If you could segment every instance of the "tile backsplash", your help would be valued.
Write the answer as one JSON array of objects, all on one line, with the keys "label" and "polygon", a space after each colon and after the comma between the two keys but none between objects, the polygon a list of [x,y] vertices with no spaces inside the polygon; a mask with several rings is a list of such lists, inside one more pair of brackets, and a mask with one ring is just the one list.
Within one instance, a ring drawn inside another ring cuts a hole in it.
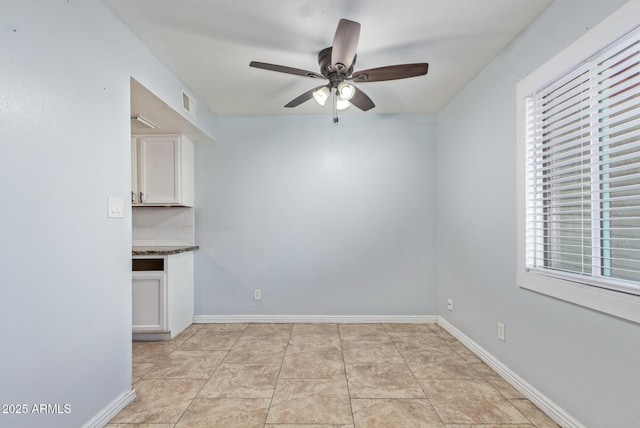
[{"label": "tile backsplash", "polygon": [[133,207],[132,224],[132,242],[133,246],[164,246],[194,244],[194,209],[186,207]]}]

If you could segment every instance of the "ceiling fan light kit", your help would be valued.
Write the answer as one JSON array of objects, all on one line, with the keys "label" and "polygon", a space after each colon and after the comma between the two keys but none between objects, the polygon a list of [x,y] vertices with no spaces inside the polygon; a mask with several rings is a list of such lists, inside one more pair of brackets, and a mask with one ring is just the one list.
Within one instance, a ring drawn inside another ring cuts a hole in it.
[{"label": "ceiling fan light kit", "polygon": [[323,107],[331,94],[333,98],[334,123],[338,122],[337,111],[353,105],[363,111],[367,111],[375,107],[373,101],[352,83],[361,83],[394,80],[426,75],[428,70],[428,63],[401,64],[357,71],[353,71],[357,57],[356,52],[359,40],[361,27],[359,23],[345,19],[341,19],[336,30],[332,46],[324,49],[318,53],[318,60],[320,67],[320,73],[279,65],[253,61],[248,65],[257,68],[316,79],[328,79],[328,84],[314,88],[302,94],[285,105],[286,108],[293,108],[313,98]]},{"label": "ceiling fan light kit", "polygon": [[339,97],[337,97],[336,100],[336,109],[339,110],[344,110],[350,107],[351,105],[351,103],[347,100],[342,99]]},{"label": "ceiling fan light kit", "polygon": [[347,101],[351,99],[355,94],[355,88],[356,87],[344,81],[339,84],[337,89],[339,94],[340,98]]},{"label": "ceiling fan light kit", "polygon": [[313,97],[318,104],[322,106],[324,106],[327,100],[331,94],[331,92],[328,86],[323,86],[316,90],[312,93]]}]

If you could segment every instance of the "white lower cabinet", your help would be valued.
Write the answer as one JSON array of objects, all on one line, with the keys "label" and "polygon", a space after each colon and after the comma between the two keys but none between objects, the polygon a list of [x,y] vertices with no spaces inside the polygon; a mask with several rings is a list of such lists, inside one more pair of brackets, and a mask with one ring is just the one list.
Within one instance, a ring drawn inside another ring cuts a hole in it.
[{"label": "white lower cabinet", "polygon": [[132,300],[133,306],[132,311],[133,333],[138,333],[151,332],[155,333],[168,331],[166,287],[167,284],[165,272],[158,273],[154,272],[134,272],[132,282]]},{"label": "white lower cabinet", "polygon": [[[194,309],[193,274],[193,252],[186,252],[173,255],[161,256],[134,256],[134,270],[132,274],[132,331],[134,340],[168,340],[175,337],[193,322]],[[150,270],[136,270],[136,266],[140,268]]]}]

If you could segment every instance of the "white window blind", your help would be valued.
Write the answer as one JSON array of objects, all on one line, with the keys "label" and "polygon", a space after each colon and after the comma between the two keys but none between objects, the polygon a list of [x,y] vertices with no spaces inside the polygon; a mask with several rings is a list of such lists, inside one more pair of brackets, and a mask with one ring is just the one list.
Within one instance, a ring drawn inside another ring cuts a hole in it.
[{"label": "white window blind", "polygon": [[526,224],[526,270],[592,285],[640,295],[640,31],[636,28],[583,63],[526,97]]}]

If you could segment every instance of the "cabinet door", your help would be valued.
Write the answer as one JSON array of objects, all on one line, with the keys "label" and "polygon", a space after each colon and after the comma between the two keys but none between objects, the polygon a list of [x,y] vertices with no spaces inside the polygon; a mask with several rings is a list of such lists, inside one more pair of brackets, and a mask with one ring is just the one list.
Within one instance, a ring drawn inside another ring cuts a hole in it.
[{"label": "cabinet door", "polygon": [[141,202],[145,204],[177,204],[181,203],[180,186],[181,161],[180,156],[180,136],[164,136],[162,137],[141,137],[139,141],[138,160],[139,190],[142,199]]},{"label": "cabinet door", "polygon": [[137,156],[138,149],[137,138],[133,137],[131,140],[131,202],[134,206],[140,203],[139,199],[138,176],[138,154]]},{"label": "cabinet door", "polygon": [[134,272],[132,278],[132,329],[133,333],[151,332],[164,332],[168,330],[167,319],[167,304],[166,281],[164,272],[160,273],[156,272]]}]

